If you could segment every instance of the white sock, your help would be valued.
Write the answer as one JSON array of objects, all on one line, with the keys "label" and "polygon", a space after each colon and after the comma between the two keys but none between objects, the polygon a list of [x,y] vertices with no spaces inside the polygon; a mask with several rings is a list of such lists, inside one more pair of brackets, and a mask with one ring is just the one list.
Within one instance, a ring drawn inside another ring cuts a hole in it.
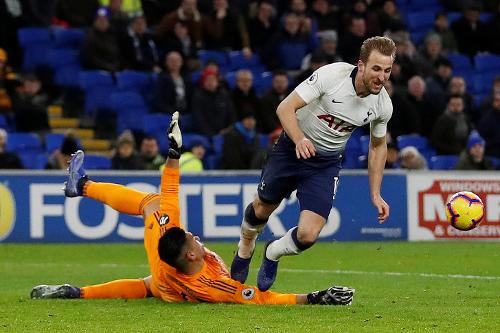
[{"label": "white sock", "polygon": [[282,255],[296,255],[302,252],[299,249],[296,245],[291,236],[292,232],[296,227],[289,230],[284,236],[277,240],[271,243],[267,248],[266,254],[265,254],[267,258],[274,261],[278,261]]},{"label": "white sock", "polygon": [[238,244],[238,255],[240,258],[247,259],[251,257],[255,248],[255,243],[258,235],[261,233],[265,226],[265,224],[254,226],[250,225],[247,221],[243,220],[240,231],[240,240]]}]

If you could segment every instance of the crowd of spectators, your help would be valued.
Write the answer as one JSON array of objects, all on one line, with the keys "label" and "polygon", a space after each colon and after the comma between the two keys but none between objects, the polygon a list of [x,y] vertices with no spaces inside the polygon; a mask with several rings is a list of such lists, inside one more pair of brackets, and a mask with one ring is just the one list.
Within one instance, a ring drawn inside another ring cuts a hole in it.
[{"label": "crowd of spectators", "polygon": [[[461,163],[475,148],[469,144],[471,132],[480,137],[486,155],[500,159],[500,77],[495,78],[488,96],[475,97],[466,77],[456,70],[449,56],[458,53],[473,59],[477,54],[500,54],[500,1],[465,0],[461,1],[437,1],[434,23],[421,41],[416,41],[409,32],[406,8],[399,8],[398,4],[406,1],[384,0],[166,0],[160,1],[120,0],[50,0],[41,5],[29,0],[0,0],[0,19],[5,27],[0,35],[0,112],[8,118],[15,130],[43,134],[50,130],[46,108],[52,103],[65,103],[68,92],[51,80],[54,74],[38,68],[23,74],[17,30],[30,26],[86,29],[80,52],[81,65],[84,70],[103,70],[115,74],[125,70],[149,72],[155,75],[155,82],[146,99],[150,112],[170,115],[176,110],[191,121],[187,131],[211,137],[218,135],[223,137],[222,153],[218,167],[224,169],[242,169],[259,168],[265,155],[259,133],[275,137],[281,126],[275,112],[277,106],[292,89],[319,67],[329,63],[343,61],[356,64],[361,43],[368,37],[383,34],[392,37],[398,47],[390,83],[386,87],[393,101],[394,111],[389,127],[390,148],[395,148],[397,159],[387,162],[391,167],[426,168],[427,162],[417,149],[398,150],[397,137],[403,135],[418,135],[427,139],[437,155],[461,155]],[[156,138],[148,134],[128,131],[116,134],[116,146],[111,165],[112,169],[158,169],[164,161]],[[228,82],[226,69],[215,61],[202,61],[199,56],[200,50],[239,51],[247,60],[257,56],[264,71],[272,71],[272,82],[268,90],[258,93],[255,88],[255,77],[261,73],[250,69],[236,70],[234,84]],[[199,144],[186,147],[190,164],[202,160],[212,148]],[[464,14],[450,23],[448,13],[458,11]],[[489,12],[488,20],[482,19],[480,14]],[[193,169],[202,170],[197,164]]]}]

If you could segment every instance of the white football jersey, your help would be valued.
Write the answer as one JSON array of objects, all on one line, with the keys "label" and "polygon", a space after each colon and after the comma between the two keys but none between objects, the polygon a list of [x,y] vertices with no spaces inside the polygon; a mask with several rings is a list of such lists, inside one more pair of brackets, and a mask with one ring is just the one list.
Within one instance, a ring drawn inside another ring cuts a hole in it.
[{"label": "white football jersey", "polygon": [[317,150],[330,153],[343,150],[353,131],[357,128],[369,123],[371,134],[375,137],[384,137],[387,131],[387,124],[391,117],[393,108],[392,103],[387,91],[383,87],[378,95],[371,94],[362,98],[357,96],[354,87],[354,78],[357,70],[356,66],[347,63],[337,62],[322,67],[317,70],[306,80],[296,87],[295,91],[307,104],[296,112],[299,125],[307,138],[313,143]]}]

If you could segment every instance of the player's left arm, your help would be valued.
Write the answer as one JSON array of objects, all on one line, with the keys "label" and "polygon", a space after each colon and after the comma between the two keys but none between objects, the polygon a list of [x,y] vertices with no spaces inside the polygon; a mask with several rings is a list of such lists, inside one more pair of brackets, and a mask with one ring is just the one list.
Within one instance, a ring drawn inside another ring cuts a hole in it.
[{"label": "player's left arm", "polygon": [[387,152],[386,137],[375,137],[371,135],[369,152],[368,157],[368,169],[370,188],[371,199],[378,212],[378,219],[379,223],[383,223],[389,216],[389,205],[384,200],[381,195],[381,186],[383,175],[383,171],[385,167]]},{"label": "player's left arm", "polygon": [[378,219],[379,223],[384,223],[389,216],[389,206],[384,200],[381,195],[381,186],[387,155],[387,144],[386,140],[387,130],[387,125],[392,115],[393,108],[392,103],[387,93],[384,91],[381,95],[379,107],[380,113],[379,117],[370,123],[370,133],[371,131],[368,159],[368,169],[370,188],[370,193],[371,199],[378,212]]}]

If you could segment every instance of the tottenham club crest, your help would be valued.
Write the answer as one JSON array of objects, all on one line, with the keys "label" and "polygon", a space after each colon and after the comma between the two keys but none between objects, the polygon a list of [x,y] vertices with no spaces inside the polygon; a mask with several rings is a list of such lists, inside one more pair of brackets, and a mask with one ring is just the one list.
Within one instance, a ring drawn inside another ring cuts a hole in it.
[{"label": "tottenham club crest", "polygon": [[255,290],[253,288],[249,287],[242,290],[242,297],[246,300],[250,300],[254,297],[255,293]]}]

